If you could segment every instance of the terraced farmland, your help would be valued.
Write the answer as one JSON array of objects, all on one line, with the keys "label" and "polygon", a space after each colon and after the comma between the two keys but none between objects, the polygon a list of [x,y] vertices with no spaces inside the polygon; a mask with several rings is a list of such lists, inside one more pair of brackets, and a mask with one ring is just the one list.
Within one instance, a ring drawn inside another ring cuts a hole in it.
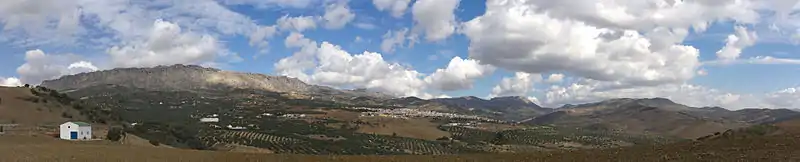
[{"label": "terraced farmland", "polygon": [[255,146],[273,151],[277,153],[312,154],[319,154],[321,151],[312,147],[308,142],[298,139],[253,132],[245,131],[215,131],[208,134],[204,135],[204,140],[212,144],[221,143],[227,143],[251,146]]}]

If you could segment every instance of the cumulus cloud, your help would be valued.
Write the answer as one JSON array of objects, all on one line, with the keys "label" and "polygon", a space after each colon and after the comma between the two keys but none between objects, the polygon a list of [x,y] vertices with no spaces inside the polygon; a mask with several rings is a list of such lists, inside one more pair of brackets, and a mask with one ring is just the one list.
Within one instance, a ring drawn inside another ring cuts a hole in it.
[{"label": "cumulus cloud", "polygon": [[398,47],[402,47],[405,45],[407,38],[406,36],[408,32],[408,28],[405,28],[394,31],[387,31],[382,37],[383,39],[380,46],[383,53],[389,53],[394,52],[394,50]]},{"label": "cumulus cloud", "polygon": [[555,73],[550,75],[549,75],[546,81],[549,83],[558,83],[562,82],[565,76],[563,74]]},{"label": "cumulus cloud", "polygon": [[317,21],[319,17],[310,16],[306,16],[290,17],[286,15],[277,20],[277,26],[282,30],[287,30],[297,32],[302,32],[306,30],[313,29],[317,28]]},{"label": "cumulus cloud", "polygon": [[492,74],[495,69],[494,67],[487,65],[481,65],[475,60],[467,59],[463,59],[457,56],[456,55],[449,63],[445,69],[438,69],[432,74],[424,79],[430,86],[430,87],[445,91],[450,91],[467,89],[471,89],[475,80]]},{"label": "cumulus cloud", "polygon": [[340,46],[334,45],[328,42],[323,42],[319,44],[306,38],[302,34],[296,33],[292,33],[286,40],[286,45],[290,47],[299,47],[300,49],[291,56],[281,59],[275,65],[276,72],[280,74],[295,77],[306,82],[337,87],[342,87],[365,88],[377,90],[390,94],[400,96],[412,96],[433,97],[429,94],[422,92],[425,86],[425,82],[421,78],[422,74],[396,63],[392,63],[386,62],[380,54],[372,52],[364,52],[360,54],[351,54],[346,51],[342,50]]},{"label": "cumulus cloud", "polygon": [[438,69],[432,74],[427,76],[409,67],[396,63],[385,61],[381,54],[367,51],[359,54],[346,52],[339,46],[326,42],[318,43],[306,38],[301,33],[292,33],[285,39],[285,46],[292,48],[300,48],[294,54],[278,61],[275,65],[276,73],[297,78],[306,82],[344,88],[364,88],[376,90],[398,96],[415,96],[423,98],[429,98],[442,95],[432,95],[430,90],[448,91],[471,88],[475,79],[484,77],[494,72],[494,67],[480,64],[474,60],[457,57],[452,59],[446,68]]},{"label": "cumulus cloud", "polygon": [[717,58],[722,61],[731,61],[737,59],[740,55],[743,49],[751,46],[755,44],[756,40],[758,37],[756,33],[748,31],[745,27],[739,26],[735,26],[735,34],[728,35],[725,46],[723,48],[716,52]]},{"label": "cumulus cloud", "polygon": [[322,18],[325,22],[325,27],[329,29],[338,29],[342,28],[349,23],[354,20],[356,14],[351,11],[347,5],[346,0],[342,2],[330,4],[325,8],[325,12]]},{"label": "cumulus cloud", "polygon": [[[247,16],[233,11],[214,0],[189,0],[157,1],[103,0],[84,0],[78,1],[42,0],[33,1],[21,0],[0,1],[0,20],[3,30],[0,36],[0,41],[10,42],[14,45],[26,47],[37,47],[43,45],[59,45],[80,46],[99,49],[104,49],[113,45],[147,37],[153,21],[157,19],[164,19],[181,26],[188,30],[215,35],[235,35],[248,36],[260,27],[255,22]],[[290,1],[280,0],[257,1],[262,4],[304,4],[300,2],[309,0]],[[230,0],[228,4],[235,4],[240,2],[244,4],[252,4],[257,2],[249,0]]]},{"label": "cumulus cloud", "polygon": [[59,33],[62,34],[71,34],[78,29],[78,22],[80,17],[75,16],[81,12],[78,9],[78,3],[74,1],[46,0],[42,1],[12,0],[8,0],[0,2],[0,19],[3,23],[4,30],[19,29],[29,33],[33,33],[45,31],[44,29],[55,29],[56,32],[51,33],[49,30],[47,34]]},{"label": "cumulus cloud", "polygon": [[255,47],[261,48],[263,50],[260,52],[265,52],[267,47],[268,47],[268,42],[267,40],[273,37],[277,34],[277,27],[273,25],[274,26],[266,26],[260,27],[254,32],[250,35],[249,36],[249,45]]},{"label": "cumulus cloud", "polygon": [[107,50],[108,53],[111,57],[111,61],[114,67],[149,67],[161,65],[182,64],[205,64],[213,62],[222,57],[229,57],[235,61],[238,56],[228,53],[226,49],[213,36],[194,33],[190,31],[184,31],[176,24],[161,20],[156,20],[151,28],[151,32],[146,39],[133,41],[127,43],[121,46],[114,46]]},{"label": "cumulus cloud", "polygon": [[415,30],[425,33],[425,39],[429,41],[436,41],[444,39],[455,33],[456,29],[455,10],[460,2],[460,0],[417,0],[414,4],[412,10],[413,19],[415,23]]},{"label": "cumulus cloud", "polygon": [[470,40],[470,57],[506,70],[537,73],[564,71],[582,78],[604,81],[615,81],[630,86],[651,86],[682,83],[694,77],[700,64],[698,60],[699,52],[696,48],[680,44],[687,34],[689,27],[701,32],[712,22],[718,20],[730,20],[742,23],[757,23],[758,14],[755,10],[756,6],[748,1],[619,1],[583,0],[579,3],[572,2],[535,0],[515,1],[489,0],[487,4],[487,11],[482,15],[463,24],[463,32]]},{"label": "cumulus cloud", "polygon": [[280,7],[303,8],[309,7],[312,3],[313,5],[314,0],[222,0],[223,3],[229,5],[235,5],[248,4],[263,8],[265,7],[269,7],[276,6]]},{"label": "cumulus cloud", "polygon": [[412,0],[373,0],[373,5],[380,11],[389,11],[392,16],[396,18],[399,18],[403,16],[411,1]]},{"label": "cumulus cloud", "polygon": [[780,108],[800,108],[800,95],[800,87],[791,87],[793,88],[788,88],[778,91],[766,94],[765,99],[766,102],[775,107]]},{"label": "cumulus cloud", "polygon": [[[514,77],[504,77],[498,85],[494,86],[491,90],[490,98],[496,97],[509,96],[528,96],[530,92],[534,91],[534,84],[543,80],[542,76],[539,74],[531,74],[523,72],[516,72]],[[540,103],[538,98],[533,97],[536,99],[535,103]]]},{"label": "cumulus cloud", "polygon": [[45,80],[55,79],[64,75],[70,75],[85,72],[89,72],[99,70],[96,66],[89,62],[80,60],[77,56],[68,54],[62,55],[53,55],[44,53],[44,51],[38,49],[25,52],[25,63],[18,67],[16,71],[20,76],[19,80],[21,83],[34,84],[38,84]]},{"label": "cumulus cloud", "polygon": [[17,78],[12,77],[10,78],[6,78],[0,77],[0,86],[5,87],[13,87],[22,86],[22,82]]},{"label": "cumulus cloud", "polygon": [[545,92],[546,98],[545,103],[549,106],[560,106],[564,104],[571,104],[593,102],[615,98],[646,98],[663,97],[685,105],[698,107],[707,106],[720,106],[733,109],[764,107],[769,107],[769,104],[764,104],[758,96],[754,95],[745,95],[728,93],[715,89],[707,88],[702,86],[689,84],[668,84],[656,86],[632,88],[624,88],[610,89],[606,88],[611,83],[588,80],[584,80],[565,86],[553,86]]}]

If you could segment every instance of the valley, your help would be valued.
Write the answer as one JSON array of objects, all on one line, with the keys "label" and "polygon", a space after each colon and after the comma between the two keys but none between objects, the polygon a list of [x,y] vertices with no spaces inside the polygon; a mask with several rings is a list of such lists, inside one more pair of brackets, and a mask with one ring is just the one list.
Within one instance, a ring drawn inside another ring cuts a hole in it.
[{"label": "valley", "polygon": [[[95,123],[99,133],[114,127],[122,128],[130,138],[139,139],[138,145],[125,145],[120,142],[104,141],[101,146],[90,144],[62,145],[64,147],[100,147],[135,149],[158,147],[187,154],[195,154],[197,150],[217,152],[206,156],[230,156],[280,158],[295,158],[294,154],[309,155],[301,157],[320,160],[339,156],[326,157],[310,155],[342,155],[342,159],[369,159],[374,157],[343,156],[348,155],[417,155],[421,158],[457,159],[474,155],[479,159],[507,154],[521,155],[519,158],[544,159],[572,155],[585,158],[613,150],[619,150],[605,158],[614,159],[641,151],[633,148],[655,146],[660,148],[679,150],[673,147],[706,147],[686,144],[703,140],[704,145],[723,145],[716,140],[737,140],[722,137],[720,133],[795,120],[800,113],[784,109],[748,109],[733,111],[716,107],[695,108],[679,104],[663,98],[624,98],[553,108],[541,107],[522,97],[499,97],[486,100],[475,97],[440,98],[427,100],[414,97],[394,97],[364,90],[339,90],[328,87],[307,84],[295,79],[254,74],[231,72],[191,65],[174,65],[149,68],[116,69],[72,75],[44,82],[39,86],[1,88],[0,121],[24,125],[27,129],[19,129],[17,134],[0,136],[0,138],[29,138],[34,141],[45,140],[54,131],[53,124],[75,120]],[[792,140],[763,133],[752,137],[756,140]],[[647,150],[642,158],[653,158],[650,153],[663,150]],[[381,158],[407,158],[402,156],[386,156]],[[95,134],[101,139],[106,139],[105,134]],[[789,126],[778,130],[792,130]]]}]

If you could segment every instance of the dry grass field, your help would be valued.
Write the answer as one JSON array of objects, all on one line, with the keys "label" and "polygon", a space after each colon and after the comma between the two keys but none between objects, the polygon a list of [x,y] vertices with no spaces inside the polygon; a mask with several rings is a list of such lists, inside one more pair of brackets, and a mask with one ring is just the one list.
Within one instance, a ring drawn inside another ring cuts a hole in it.
[{"label": "dry grass field", "polygon": [[450,133],[438,129],[439,124],[431,122],[428,119],[420,118],[400,119],[387,117],[365,117],[360,120],[370,123],[374,123],[376,125],[362,125],[356,132],[362,133],[388,135],[396,135],[401,137],[405,137],[421,139],[432,140],[443,137],[449,137]]},{"label": "dry grass field", "polygon": [[0,161],[37,162],[41,161],[54,162],[79,161],[117,161],[121,162],[134,161],[138,162],[147,161],[170,161],[175,162],[186,161],[199,162],[222,161],[279,161],[283,162],[302,161],[340,161],[344,162],[403,161],[423,162],[478,161],[583,161],[699,161],[800,161],[800,141],[800,137],[790,136],[779,136],[757,137],[745,139],[723,139],[701,142],[688,142],[655,147],[651,146],[645,146],[600,150],[591,150],[560,152],[544,152],[517,154],[485,154],[463,155],[434,155],[426,156],[412,155],[390,156],[354,156],[296,155],[207,151],[202,151],[122,145],[105,141],[77,142],[64,141],[42,137],[18,136],[0,136]]}]

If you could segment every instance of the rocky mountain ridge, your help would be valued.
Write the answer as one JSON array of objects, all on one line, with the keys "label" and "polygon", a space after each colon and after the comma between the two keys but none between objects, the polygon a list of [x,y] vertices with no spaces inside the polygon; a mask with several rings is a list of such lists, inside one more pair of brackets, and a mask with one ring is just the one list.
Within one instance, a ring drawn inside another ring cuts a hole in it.
[{"label": "rocky mountain ridge", "polygon": [[312,98],[333,100],[338,99],[347,99],[357,97],[368,97],[385,99],[393,96],[375,92],[360,90],[339,90],[331,87],[308,84],[296,78],[281,76],[271,76],[262,74],[227,71],[194,65],[187,65],[178,64],[169,66],[158,66],[150,68],[121,68],[64,76],[57,79],[43,81],[40,85],[61,91],[76,89],[108,84],[161,91],[199,91],[213,89],[253,89],[284,93],[294,97],[310,99]]}]

